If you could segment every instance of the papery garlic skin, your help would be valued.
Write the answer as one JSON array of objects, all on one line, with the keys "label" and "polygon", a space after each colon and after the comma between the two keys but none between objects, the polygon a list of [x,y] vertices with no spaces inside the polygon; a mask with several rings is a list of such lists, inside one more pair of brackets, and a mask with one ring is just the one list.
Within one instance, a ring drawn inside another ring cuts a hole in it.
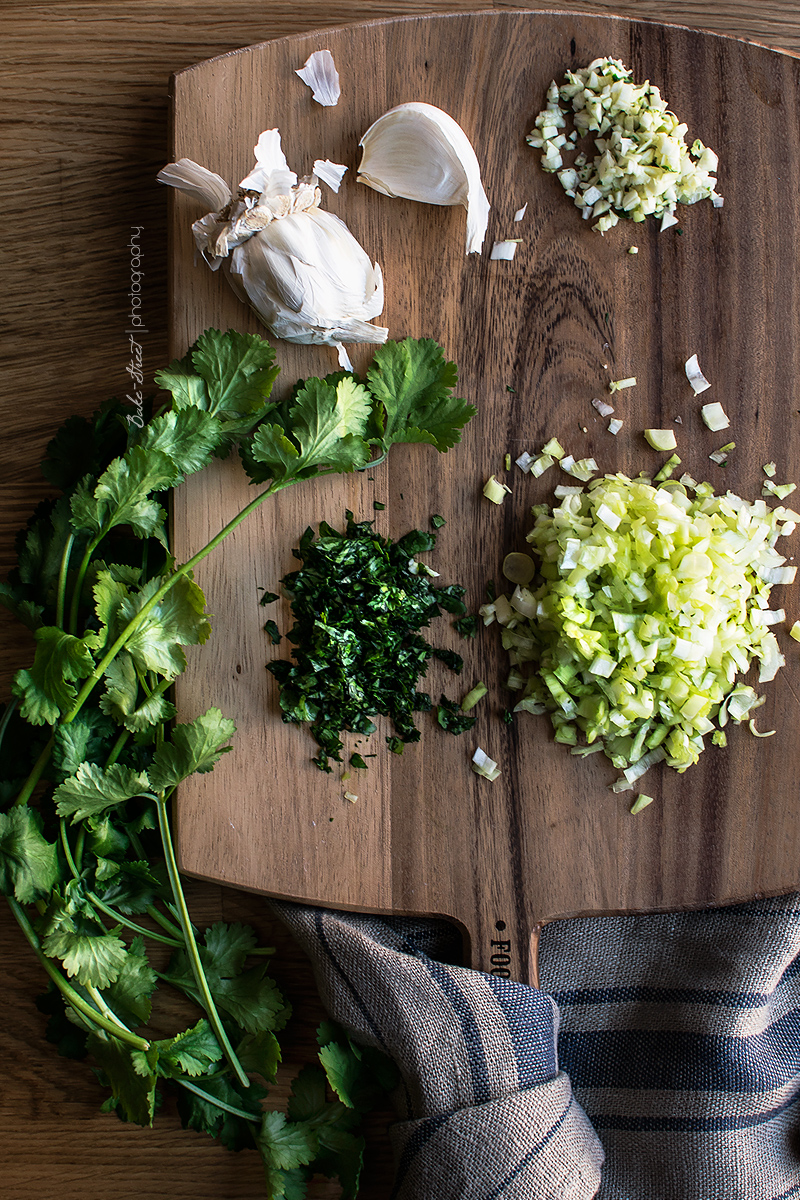
[{"label": "papery garlic skin", "polygon": [[410,102],[391,109],[372,124],[361,139],[363,154],[357,177],[358,181],[385,195],[445,206],[462,204],[467,211],[466,253],[480,253],[486,233],[490,204],[481,181],[479,163],[467,135],[451,116],[435,106],[420,102]]},{"label": "papery garlic skin", "polygon": [[295,72],[312,90],[312,99],[323,106],[335,106],[338,102],[341,93],[339,77],[332,54],[327,48],[311,54],[302,68]]},{"label": "papery garlic skin", "polygon": [[[320,209],[321,194],[315,175],[301,180],[288,168],[277,129],[263,132],[255,148],[256,166],[240,183],[237,197],[215,212],[209,212],[191,226],[197,247],[213,271],[224,265],[226,277],[239,298],[250,305],[274,336],[296,343],[338,346],[344,342],[384,343],[389,330],[367,323],[382,312],[384,300],[383,279],[379,264],[373,263],[340,217]],[[188,158],[162,169],[157,179],[199,198],[222,194],[218,186],[227,187],[222,180]]]}]

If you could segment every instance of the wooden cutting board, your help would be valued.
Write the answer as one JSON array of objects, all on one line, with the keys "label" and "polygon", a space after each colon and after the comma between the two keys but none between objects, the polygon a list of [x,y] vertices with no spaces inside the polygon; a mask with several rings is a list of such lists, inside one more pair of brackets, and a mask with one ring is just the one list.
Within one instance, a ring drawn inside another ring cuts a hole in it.
[{"label": "wooden cutting board", "polygon": [[[427,690],[459,697],[479,678],[490,686],[474,731],[456,739],[438,730],[430,713],[419,717],[423,738],[399,757],[386,752],[383,726],[361,750],[378,756],[348,781],[316,770],[309,730],[281,723],[269,659],[288,655],[287,642],[272,648],[261,626],[273,614],[284,634],[291,624],[288,604],[259,608],[259,587],[276,592],[304,528],[323,519],[342,526],[346,508],[394,538],[442,513],[448,521],[429,560],[444,582],[461,582],[476,609],[507,551],[523,547],[532,504],[548,499],[555,480],[508,472],[512,493],[499,508],[482,498],[482,483],[504,463],[556,434],[575,457],[594,455],[602,470],[655,471],[663,459],[645,444],[641,429],[675,425],[684,470],[751,499],[761,495],[762,464],[775,460],[778,481],[796,479],[800,470],[800,281],[796,264],[800,235],[800,60],[747,43],[674,26],[568,13],[491,12],[385,21],[265,43],[202,64],[174,76],[173,157],[192,157],[235,185],[250,169],[259,132],[277,126],[291,168],[303,175],[319,157],[349,166],[340,194],[324,196],[384,270],[390,336],[434,336],[460,367],[460,392],[479,406],[461,444],[444,456],[427,446],[394,448],[388,463],[363,475],[302,484],[267,502],[196,572],[213,615],[214,634],[178,682],[179,717],[186,720],[214,703],[237,722],[234,747],[212,773],[187,780],[177,795],[179,856],[185,872],[246,889],[340,908],[447,916],[464,931],[466,962],[519,979],[534,979],[536,930],[547,920],[576,915],[718,905],[800,887],[800,753],[797,736],[800,647],[779,632],[787,661],[757,718],[778,735],[759,741],[739,727],[683,776],[659,766],[645,778],[655,803],[631,817],[631,795],[608,790],[618,773],[602,754],[581,761],[554,742],[547,718],[521,715],[509,726],[500,719],[510,700],[495,626],[466,642],[443,617],[431,640],[461,651],[467,663],[460,681],[431,670]],[[722,210],[704,202],[681,210],[678,228],[624,223],[603,237],[592,231],[525,142],[551,80],[604,54],[615,56],[655,83],[694,137],[719,151]],[[386,198],[355,182],[359,138],[373,120],[397,103],[422,100],[442,107],[458,120],[475,146],[492,208],[484,254],[465,257],[465,211]],[[218,276],[194,260],[190,224],[204,211],[187,197],[171,194],[172,349],[179,355],[208,326],[264,332]],[[174,496],[175,548],[182,561],[202,545],[254,494],[235,459],[192,478]],[[323,109],[295,73],[312,50],[330,48],[342,79],[341,102]],[[334,351],[277,343],[281,393],[298,378],[335,369]],[[639,384],[616,397],[623,428],[615,440],[590,404],[610,380],[632,375]],[[720,400],[731,419],[731,431],[712,435],[699,420],[700,403]],[[502,777],[492,785],[469,770],[476,744],[501,763]],[[682,365],[694,352],[713,387],[695,400]],[[489,261],[492,242],[521,237],[514,262]],[[798,587],[775,589],[789,623],[800,615]],[[738,446],[726,470],[709,461],[708,453],[730,439]],[[365,368],[372,354],[355,347],[355,368]]]}]

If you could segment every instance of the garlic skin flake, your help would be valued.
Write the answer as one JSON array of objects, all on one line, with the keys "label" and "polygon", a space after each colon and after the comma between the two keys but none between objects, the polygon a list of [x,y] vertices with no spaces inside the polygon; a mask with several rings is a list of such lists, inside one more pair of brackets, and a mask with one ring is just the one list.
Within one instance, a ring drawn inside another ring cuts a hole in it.
[{"label": "garlic skin flake", "polygon": [[314,163],[313,171],[317,178],[324,183],[335,192],[338,193],[342,179],[348,168],[344,165],[334,163],[329,160],[321,160],[317,159]]},{"label": "garlic skin flake", "polygon": [[467,212],[466,253],[481,253],[491,207],[481,182],[480,167],[472,145],[459,124],[446,112],[428,103],[410,102],[391,109],[372,124],[361,139],[363,153],[357,179],[384,195],[444,206],[463,205]]},{"label": "garlic skin flake", "polygon": [[328,49],[312,52],[303,67],[295,72],[312,90],[312,99],[323,106],[335,106],[338,102],[341,93],[339,77],[332,54]]},{"label": "garlic skin flake", "polygon": [[[277,128],[263,132],[255,148],[256,166],[240,184],[236,199],[230,196],[220,210],[209,212],[191,226],[197,246],[212,271],[224,266],[229,283],[241,300],[249,304],[274,336],[294,343],[338,346],[345,342],[384,343],[389,330],[367,323],[382,312],[384,300],[382,271],[378,263],[373,263],[341,219],[319,208],[321,196],[316,175],[299,179],[288,167]],[[206,202],[223,197],[224,180],[190,160],[183,159],[162,169],[157,179]]]}]

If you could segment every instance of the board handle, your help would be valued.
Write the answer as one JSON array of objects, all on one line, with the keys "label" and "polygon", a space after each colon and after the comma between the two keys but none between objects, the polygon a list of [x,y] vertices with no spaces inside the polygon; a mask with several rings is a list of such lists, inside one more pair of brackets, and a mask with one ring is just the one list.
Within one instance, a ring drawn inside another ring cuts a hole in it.
[{"label": "board handle", "polygon": [[468,935],[469,945],[469,961],[471,968],[500,978],[512,979],[535,987],[539,987],[538,962],[538,948],[541,924],[529,925],[498,917],[483,923],[477,936]]}]

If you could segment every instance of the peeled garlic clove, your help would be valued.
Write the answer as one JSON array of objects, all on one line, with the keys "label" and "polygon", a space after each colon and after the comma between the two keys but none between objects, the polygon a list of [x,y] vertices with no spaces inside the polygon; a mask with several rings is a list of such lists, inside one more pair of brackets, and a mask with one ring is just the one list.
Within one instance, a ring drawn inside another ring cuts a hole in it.
[{"label": "peeled garlic clove", "polygon": [[303,68],[296,70],[296,74],[312,89],[312,98],[322,106],[335,106],[338,102],[341,92],[339,78],[331,52],[326,49],[311,53]]},{"label": "peeled garlic clove", "polygon": [[231,200],[231,192],[227,183],[217,174],[187,158],[183,158],[175,163],[169,165],[160,171],[157,177],[158,181],[177,188],[191,195],[216,211],[223,209]]},{"label": "peeled garlic clove", "polygon": [[363,152],[357,180],[385,195],[445,206],[461,204],[467,209],[466,253],[480,253],[486,233],[490,205],[481,182],[479,164],[471,143],[457,122],[441,109],[426,103],[410,102],[391,109],[370,126],[360,141]]}]

